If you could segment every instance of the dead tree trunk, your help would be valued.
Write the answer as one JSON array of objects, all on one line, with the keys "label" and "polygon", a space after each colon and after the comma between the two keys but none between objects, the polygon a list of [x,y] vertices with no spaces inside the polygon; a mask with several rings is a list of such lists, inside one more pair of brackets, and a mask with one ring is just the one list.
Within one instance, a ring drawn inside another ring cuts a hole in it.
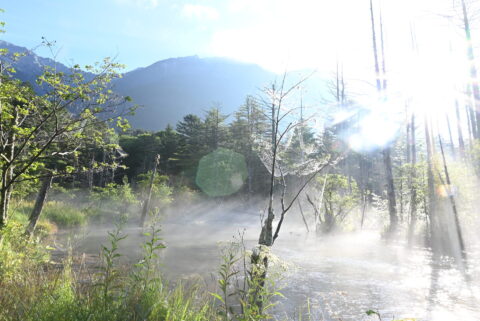
[{"label": "dead tree trunk", "polygon": [[146,199],[145,199],[143,204],[141,216],[139,226],[143,228],[145,221],[147,215],[149,210],[152,193],[153,187],[158,165],[159,165],[160,159],[160,155],[157,155],[155,159],[154,165],[151,176],[150,180]]},{"label": "dead tree trunk", "polygon": [[307,231],[308,234],[309,232],[309,227],[303,211],[303,209],[301,205],[300,199],[297,199],[297,204],[298,202],[299,209],[302,219]]},{"label": "dead tree trunk", "polygon": [[468,132],[469,144],[471,147],[475,136],[474,131],[475,125],[475,121],[472,117],[469,106],[467,105],[465,105],[465,111],[467,119]]},{"label": "dead tree trunk", "polygon": [[49,174],[43,178],[41,187],[37,196],[35,204],[33,209],[29,218],[29,223],[26,229],[26,234],[30,236],[34,231],[46,201],[48,192],[51,186],[53,178],[53,174]]},{"label": "dead tree trunk", "polygon": [[465,144],[464,142],[460,116],[459,105],[458,100],[455,100],[455,110],[456,116],[457,132],[459,144],[459,149],[460,155],[463,159],[465,156]]},{"label": "dead tree trunk", "polygon": [[448,115],[446,115],[447,128],[448,128],[450,142],[452,155],[454,157],[456,157],[455,147],[453,139],[452,132]]},{"label": "dead tree trunk", "polygon": [[409,146],[411,149],[411,159],[410,184],[410,220],[408,230],[408,244],[411,245],[413,240],[417,217],[417,190],[415,182],[416,176],[417,175],[416,166],[417,157],[416,152],[416,139],[415,116],[416,115],[412,114],[410,125],[410,140]]},{"label": "dead tree trunk", "polygon": [[368,185],[370,174],[369,163],[368,165],[367,161],[362,158],[360,158],[361,177],[362,179],[362,197],[363,205],[362,203],[361,222],[361,229],[363,229],[363,225],[364,225],[367,208],[367,205],[369,200],[369,196]]},{"label": "dead tree trunk", "polygon": [[[382,152],[387,183],[387,195],[390,221],[389,234],[391,234],[396,231],[398,223],[398,219],[396,207],[396,200],[391,157],[391,147],[385,147]],[[375,20],[372,0],[370,0],[370,11],[371,19],[372,37],[375,68],[377,91],[380,94],[386,90],[386,79],[384,74],[383,76],[384,80],[383,83],[381,82],[379,62],[376,37]],[[384,70],[385,58],[383,55],[382,60],[382,70]],[[381,34],[381,38],[382,42],[381,47],[383,47],[383,34]]]},{"label": "dead tree trunk", "polygon": [[466,254],[464,241],[461,226],[459,221],[458,212],[453,192],[451,182],[444,152],[442,140],[440,134],[438,136],[439,142],[442,158],[446,183],[445,185],[447,192],[451,205],[453,213],[455,226],[455,230],[462,258],[466,260]]},{"label": "dead tree trunk", "polygon": [[[283,108],[282,103],[283,99],[288,96],[290,92],[296,89],[307,78],[303,78],[301,81],[287,89],[284,88],[286,74],[285,73],[279,90],[274,84],[268,91],[270,100],[267,107],[271,115],[271,157],[271,164],[269,164],[270,174],[269,195],[267,211],[267,217],[263,220],[260,234],[257,245],[252,252],[251,261],[252,269],[250,277],[257,280],[253,293],[262,293],[267,275],[268,265],[268,249],[273,245],[279,234],[286,215],[290,210],[304,189],[316,176],[325,167],[331,163],[329,162],[321,165],[305,180],[291,198],[286,204],[286,185],[281,166],[277,165],[278,157],[278,149],[282,140],[295,125],[291,122],[286,126],[280,126],[282,121],[292,110],[282,113]],[[282,194],[279,201],[281,207],[279,219],[274,231],[273,222],[275,217],[274,206],[274,190],[276,186],[275,181],[277,170],[280,172],[283,185]],[[262,300],[255,300],[260,315],[263,309]],[[259,265],[262,268],[258,269]]]},{"label": "dead tree trunk", "polygon": [[464,28],[467,47],[467,57],[470,64],[470,71],[471,87],[473,95],[474,103],[474,110],[476,121],[477,126],[475,131],[477,135],[473,138],[479,138],[480,130],[480,90],[478,82],[478,74],[475,62],[475,57],[472,42],[471,30],[466,3],[465,4],[465,0],[461,0]]},{"label": "dead tree trunk", "polygon": [[328,172],[327,172],[324,179],[320,195],[318,202],[318,207],[314,200],[307,193],[307,200],[311,205],[314,210],[315,216],[315,230],[318,236],[320,234],[321,230],[321,225],[325,223],[322,218],[321,213],[322,208],[324,199],[324,194],[326,186],[328,176]]},{"label": "dead tree trunk", "polygon": [[435,246],[436,242],[438,242],[438,226],[436,208],[437,198],[436,198],[434,177],[433,158],[433,145],[432,141],[428,121],[425,117],[425,135],[427,151],[427,170],[428,192],[428,215],[430,231],[430,241],[433,247]]}]

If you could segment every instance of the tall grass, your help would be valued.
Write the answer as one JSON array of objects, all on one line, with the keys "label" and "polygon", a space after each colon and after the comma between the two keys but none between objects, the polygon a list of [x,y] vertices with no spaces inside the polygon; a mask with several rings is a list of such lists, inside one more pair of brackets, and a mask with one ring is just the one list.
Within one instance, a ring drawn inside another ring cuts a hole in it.
[{"label": "tall grass", "polygon": [[[88,223],[89,214],[85,209],[76,207],[61,201],[50,201],[46,203],[39,221],[37,224],[37,230],[41,230],[47,233],[51,233],[56,231],[56,229],[53,225],[60,228],[72,228],[82,226]],[[28,219],[32,211],[34,205],[34,201],[18,201],[12,208],[11,220],[24,225],[28,224]]]},{"label": "tall grass", "polygon": [[[142,258],[135,264],[128,266],[121,264],[119,250],[122,242],[127,236],[123,234],[120,226],[114,231],[109,233],[109,242],[102,246],[99,262],[100,267],[96,269],[81,264],[73,265],[74,257],[69,253],[61,263],[52,264],[48,254],[48,247],[39,242],[23,236],[22,224],[12,221],[3,232],[3,239],[0,245],[0,321],[24,320],[29,321],[57,320],[86,321],[134,321],[138,320],[165,321],[263,320],[268,318],[254,311],[250,314],[239,311],[230,315],[230,305],[234,298],[230,298],[226,309],[219,304],[217,298],[220,294],[213,295],[197,284],[188,286],[181,283],[171,286],[162,279],[159,267],[158,254],[164,247],[160,235],[160,230],[154,226],[145,235]],[[238,259],[237,253],[227,253],[220,269],[221,274],[232,267]],[[227,296],[239,295],[229,279],[221,294]]]}]

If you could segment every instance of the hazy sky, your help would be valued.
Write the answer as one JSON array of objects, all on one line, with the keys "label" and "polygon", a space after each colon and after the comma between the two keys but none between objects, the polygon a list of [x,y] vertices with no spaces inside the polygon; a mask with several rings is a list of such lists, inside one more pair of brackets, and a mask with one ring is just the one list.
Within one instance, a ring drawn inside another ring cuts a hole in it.
[{"label": "hazy sky", "polygon": [[[395,127],[383,119],[396,119],[396,114],[404,112],[406,101],[416,110],[434,115],[451,109],[454,99],[464,100],[464,86],[469,80],[465,37],[462,30],[461,12],[458,8],[459,0],[374,0],[377,37],[379,43],[380,7],[382,12],[385,46],[386,67],[389,87],[388,101],[375,95],[369,0],[7,0],[0,5],[5,11],[0,19],[8,23],[3,39],[31,49],[41,43],[41,37],[56,41],[59,49],[58,60],[65,63],[90,64],[107,56],[117,56],[117,61],[127,65],[127,70],[145,66],[162,59],[192,55],[229,57],[238,60],[258,64],[267,69],[280,73],[286,70],[317,69],[322,78],[330,78],[338,61],[342,64],[347,82],[347,94],[359,104],[378,111],[372,114],[382,116],[372,120],[376,126],[366,124],[367,129],[375,129],[369,137],[383,137]],[[480,6],[480,0],[467,0],[472,15],[473,41],[480,57],[480,32],[474,6]],[[45,56],[49,55],[45,48],[39,48],[36,53]],[[385,115],[386,111],[395,115]]]},{"label": "hazy sky", "polygon": [[[345,69],[352,71],[370,70],[372,63],[368,0],[156,0],[7,0],[0,5],[5,9],[2,20],[7,21],[7,33],[1,37],[5,40],[31,48],[39,44],[42,36],[56,41],[60,50],[59,60],[66,62],[70,60],[83,64],[91,63],[105,56],[118,55],[118,60],[126,64],[128,69],[144,66],[165,58],[191,55],[210,56],[225,56],[244,61],[257,63],[270,70],[281,71],[285,69],[316,68],[333,71],[337,57],[345,63]],[[388,57],[394,61],[410,48],[410,24],[414,23],[419,40],[427,51],[437,51],[438,46],[448,46],[445,36],[447,18],[439,18],[438,13],[443,12],[441,8],[451,6],[453,0],[383,0],[382,4]],[[376,0],[376,10],[380,8],[380,2]]]}]

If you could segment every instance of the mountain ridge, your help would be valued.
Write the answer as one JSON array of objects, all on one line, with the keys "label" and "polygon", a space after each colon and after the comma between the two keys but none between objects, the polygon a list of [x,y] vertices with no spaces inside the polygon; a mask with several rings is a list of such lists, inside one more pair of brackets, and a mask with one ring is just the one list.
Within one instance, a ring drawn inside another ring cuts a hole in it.
[{"label": "mountain ridge", "polygon": [[[258,94],[260,89],[264,87],[276,79],[278,75],[254,64],[236,61],[232,59],[223,57],[200,57],[196,55],[191,56],[170,58],[158,61],[144,67],[140,67],[122,74],[122,78],[113,80],[113,89],[119,94],[132,97],[134,103],[141,106],[134,116],[128,117],[133,128],[148,130],[160,130],[169,125],[174,125],[187,114],[203,115],[204,111],[212,107],[219,107],[222,113],[232,115],[244,102],[246,96]],[[4,41],[0,41],[0,47],[8,49],[12,52],[27,52],[26,56],[13,63],[17,73],[13,76],[21,80],[30,82],[35,86],[35,79],[43,72],[43,66],[56,64],[57,69],[64,72],[68,72],[68,67],[49,58],[40,57],[30,50]]]}]

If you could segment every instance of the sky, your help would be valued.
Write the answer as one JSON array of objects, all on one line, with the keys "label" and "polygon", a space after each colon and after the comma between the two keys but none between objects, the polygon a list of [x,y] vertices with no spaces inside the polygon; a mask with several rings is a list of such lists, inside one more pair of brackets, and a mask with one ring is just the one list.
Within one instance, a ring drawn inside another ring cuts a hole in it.
[{"label": "sky", "polygon": [[[86,65],[109,56],[126,65],[126,71],[147,66],[162,59],[195,55],[225,57],[256,64],[278,73],[288,70],[315,69],[325,77],[331,77],[338,62],[344,71],[348,86],[353,83],[355,88],[361,88],[362,83],[373,84],[374,78],[369,0],[81,0],[7,0],[0,5],[6,11],[0,15],[6,23],[6,33],[0,36],[5,40],[28,48],[36,48],[45,36],[49,41],[56,41],[57,59],[68,65],[75,63]],[[461,27],[460,12],[451,9],[460,0],[373,0],[377,35],[379,31],[381,10],[385,44],[386,66],[390,87],[403,94],[418,94],[419,88],[429,94],[421,94],[432,103],[431,90],[440,105],[454,87],[448,79],[464,78],[468,69],[465,59],[466,46]],[[473,35],[480,34],[477,19],[472,19]],[[48,57],[50,53],[42,47],[36,49],[37,54]],[[415,39],[415,50],[412,44],[412,33]],[[476,4],[478,0],[465,0]]]},{"label": "sky", "polygon": [[[27,48],[35,48],[41,43],[42,37],[55,42],[58,51],[57,60],[68,65],[78,64],[87,65],[109,56],[126,65],[126,71],[147,66],[162,59],[195,55],[225,57],[256,64],[266,69],[279,73],[289,70],[316,70],[325,78],[331,77],[338,63],[344,72],[348,93],[360,104],[380,111],[374,113],[383,117],[373,120],[377,129],[369,136],[380,137],[392,127],[385,119],[397,117],[385,115],[385,110],[403,113],[406,101],[413,101],[415,110],[423,110],[427,113],[445,115],[439,111],[450,110],[455,98],[465,99],[457,85],[468,82],[468,64],[465,58],[466,46],[458,0],[373,0],[377,37],[379,43],[380,10],[385,44],[384,49],[389,88],[388,103],[394,108],[386,108],[380,98],[373,96],[375,80],[369,0],[55,0],[5,0],[0,5],[5,11],[0,21],[6,21],[6,33],[1,35],[2,39]],[[474,45],[480,53],[480,30],[474,13],[471,18]],[[480,12],[480,0],[467,0],[471,13]],[[36,50],[37,54],[48,57],[49,51],[41,47]]]},{"label": "sky", "polygon": [[[3,39],[28,48],[33,48],[40,44],[42,36],[56,43],[59,50],[58,59],[63,62],[90,64],[107,56],[116,56],[118,61],[125,64],[129,70],[145,66],[166,58],[195,55],[228,57],[242,61],[256,63],[269,70],[279,72],[306,68],[327,71],[334,70],[337,61],[341,61],[346,71],[356,77],[371,71],[373,64],[368,0],[81,0],[8,0],[0,5],[5,11],[1,18],[8,24]],[[374,0],[376,12],[382,8],[388,58],[393,62],[411,49],[410,25],[415,24],[417,36],[429,53],[440,51],[439,47],[448,45],[444,38],[449,19],[437,16],[447,7],[451,6],[452,0]],[[49,55],[40,48],[38,54]]]}]

